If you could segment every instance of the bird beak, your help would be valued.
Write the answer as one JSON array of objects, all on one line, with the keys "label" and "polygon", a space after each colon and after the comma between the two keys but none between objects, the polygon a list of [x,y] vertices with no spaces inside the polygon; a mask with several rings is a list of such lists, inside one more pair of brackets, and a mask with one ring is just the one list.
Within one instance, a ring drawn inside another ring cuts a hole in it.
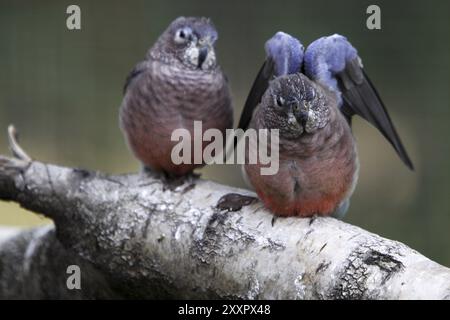
[{"label": "bird beak", "polygon": [[208,68],[215,63],[215,59],[214,46],[215,39],[212,38],[208,36],[203,38],[202,38],[197,42],[198,53],[197,68],[202,69]]},{"label": "bird beak", "polygon": [[298,122],[295,116],[291,113],[288,116],[288,121],[289,125],[294,126],[298,125]]},{"label": "bird beak", "polygon": [[302,102],[298,101],[297,100],[293,106],[293,111],[294,115],[298,122],[299,123],[304,127],[306,126],[308,120],[309,108],[309,107]]},{"label": "bird beak", "polygon": [[200,70],[202,67],[202,66],[206,59],[208,55],[209,50],[208,46],[202,46],[204,47],[200,47],[199,52],[198,60],[198,64],[197,66]]}]

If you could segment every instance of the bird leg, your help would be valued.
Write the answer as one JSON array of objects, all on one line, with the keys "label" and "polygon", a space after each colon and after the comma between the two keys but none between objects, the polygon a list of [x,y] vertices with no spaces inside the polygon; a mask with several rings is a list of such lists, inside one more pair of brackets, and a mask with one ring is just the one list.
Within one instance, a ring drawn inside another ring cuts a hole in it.
[{"label": "bird leg", "polygon": [[192,172],[187,174],[183,176],[176,176],[166,172],[162,171],[155,171],[148,167],[144,166],[142,168],[142,173],[156,179],[158,179],[163,182],[163,190],[167,190],[174,191],[181,186],[186,185],[181,191],[183,193],[191,189],[195,186],[196,181],[200,178],[201,174],[196,173]]}]

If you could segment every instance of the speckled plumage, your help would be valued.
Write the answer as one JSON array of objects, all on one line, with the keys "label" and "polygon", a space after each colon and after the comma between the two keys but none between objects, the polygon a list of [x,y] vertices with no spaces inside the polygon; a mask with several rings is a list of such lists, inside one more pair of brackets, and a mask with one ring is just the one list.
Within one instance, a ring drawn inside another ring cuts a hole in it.
[{"label": "speckled plumage", "polygon": [[[178,176],[187,174],[203,164],[194,164],[192,151],[192,163],[175,165],[172,161],[171,156],[172,148],[179,142],[171,140],[171,134],[175,129],[182,128],[189,130],[193,141],[194,137],[193,128],[194,120],[202,121],[202,129],[216,128],[223,132],[228,128],[232,128],[233,116],[230,94],[227,81],[216,61],[213,45],[217,37],[217,33],[209,20],[202,18],[177,18],[160,37],[153,47],[148,52],[145,60],[137,65],[127,81],[125,93],[120,112],[120,125],[131,149],[137,158],[147,167],[153,170],[166,172],[171,175]],[[203,63],[195,64],[198,59],[192,52],[196,51],[196,43],[187,44],[183,46],[174,42],[175,32],[183,28],[189,28],[200,44],[201,39],[209,39],[211,45]],[[204,143],[203,148],[208,144]]]},{"label": "speckled plumage", "polygon": [[275,214],[286,216],[332,215],[339,218],[343,217],[349,207],[350,197],[355,187],[358,175],[358,162],[355,143],[351,130],[351,120],[354,115],[360,116],[376,127],[392,145],[403,162],[412,170],[413,165],[397,133],[387,110],[374,86],[365,72],[360,58],[356,50],[345,37],[336,34],[318,39],[309,45],[304,53],[299,40],[283,32],[279,32],[266,42],[266,59],[256,77],[245,104],[239,124],[240,129],[252,128],[257,129],[279,129],[280,135],[279,154],[280,158],[279,171],[272,176],[261,174],[260,165],[247,164],[244,168],[244,172],[262,200]]},{"label": "speckled plumage", "polygon": [[[244,167],[247,177],[266,206],[279,216],[310,216],[315,214],[326,215],[334,213],[339,207],[345,203],[353,191],[357,179],[358,167],[358,162],[355,144],[350,127],[337,107],[336,95],[322,86],[315,84],[301,73],[274,78],[262,99],[261,104],[257,107],[248,128],[259,129],[280,129],[279,153],[280,157],[279,170],[275,175],[261,175],[261,164],[248,164],[248,158]],[[286,124],[287,110],[279,109],[272,101],[281,95],[285,98],[289,97],[298,99],[302,103],[307,101],[313,104],[320,104],[327,109],[326,124],[316,128],[314,132],[303,132],[302,128],[288,128]]]}]

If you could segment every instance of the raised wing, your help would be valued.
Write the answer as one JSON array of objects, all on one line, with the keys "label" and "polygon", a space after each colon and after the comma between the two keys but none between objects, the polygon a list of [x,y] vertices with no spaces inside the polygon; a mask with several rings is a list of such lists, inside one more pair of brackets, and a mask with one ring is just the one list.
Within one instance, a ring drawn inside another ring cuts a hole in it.
[{"label": "raised wing", "polygon": [[321,83],[338,93],[341,99],[340,104],[340,109],[349,121],[354,114],[359,115],[377,128],[390,143],[396,151],[403,162],[413,171],[413,165],[407,153],[384,105],[377,91],[364,71],[360,58],[358,57],[356,49],[354,49],[344,36],[334,35],[333,36],[320,38],[311,44],[307,49],[305,55],[305,70],[308,77]]},{"label": "raised wing", "polygon": [[247,129],[253,114],[253,112],[256,107],[260,102],[262,97],[268,86],[269,82],[274,75],[274,63],[271,58],[267,58],[260,69],[254,81],[248,96],[247,97],[239,122],[238,127],[244,130]]},{"label": "raised wing", "polygon": [[303,53],[304,49],[300,42],[295,38],[283,32],[277,32],[273,37],[266,42],[265,47],[267,57],[259,71],[254,81],[244,106],[239,123],[238,128],[247,129],[252,117],[253,112],[259,103],[268,86],[271,78],[300,71],[303,59]]},{"label": "raised wing", "polygon": [[364,71],[359,65],[359,61],[353,59],[346,67],[343,72],[337,74],[339,85],[342,91],[343,103],[342,112],[349,116],[356,114],[362,117],[375,126],[392,145],[404,163],[413,171],[413,165],[407,153],[384,105],[377,91]]}]

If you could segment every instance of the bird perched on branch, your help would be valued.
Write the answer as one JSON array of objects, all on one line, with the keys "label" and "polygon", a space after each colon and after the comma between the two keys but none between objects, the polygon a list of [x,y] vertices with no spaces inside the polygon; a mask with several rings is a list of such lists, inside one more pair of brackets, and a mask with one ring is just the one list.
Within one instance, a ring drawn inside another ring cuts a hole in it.
[{"label": "bird perched on branch", "polygon": [[412,170],[413,165],[376,90],[365,73],[360,59],[355,48],[342,36],[336,34],[316,40],[305,51],[299,41],[286,33],[279,32],[265,44],[267,58],[259,72],[249,94],[238,126],[243,129],[279,129],[279,171],[273,175],[261,175],[261,163],[245,164],[244,171],[248,179],[265,205],[277,215],[284,216],[292,216],[333,215],[341,218],[348,209],[350,197],[354,190],[358,176],[358,160],[356,147],[351,128],[351,119],[353,115],[359,115],[376,127],[392,145],[404,163]]},{"label": "bird perched on branch", "polygon": [[[137,64],[128,77],[124,89],[124,96],[120,111],[120,125],[130,148],[145,167],[153,171],[163,172],[171,177],[186,175],[204,163],[194,163],[194,149],[191,150],[192,159],[190,163],[175,164],[171,157],[172,149],[179,141],[171,141],[172,132],[176,129],[185,129],[189,131],[193,140],[194,121],[202,121],[202,133],[211,128],[218,129],[225,134],[225,129],[233,127],[233,112],[228,84],[226,78],[218,64],[214,46],[219,35],[209,18],[179,17],[171,23],[146,54],[145,60]],[[202,149],[206,147],[207,143],[202,142]]]}]

